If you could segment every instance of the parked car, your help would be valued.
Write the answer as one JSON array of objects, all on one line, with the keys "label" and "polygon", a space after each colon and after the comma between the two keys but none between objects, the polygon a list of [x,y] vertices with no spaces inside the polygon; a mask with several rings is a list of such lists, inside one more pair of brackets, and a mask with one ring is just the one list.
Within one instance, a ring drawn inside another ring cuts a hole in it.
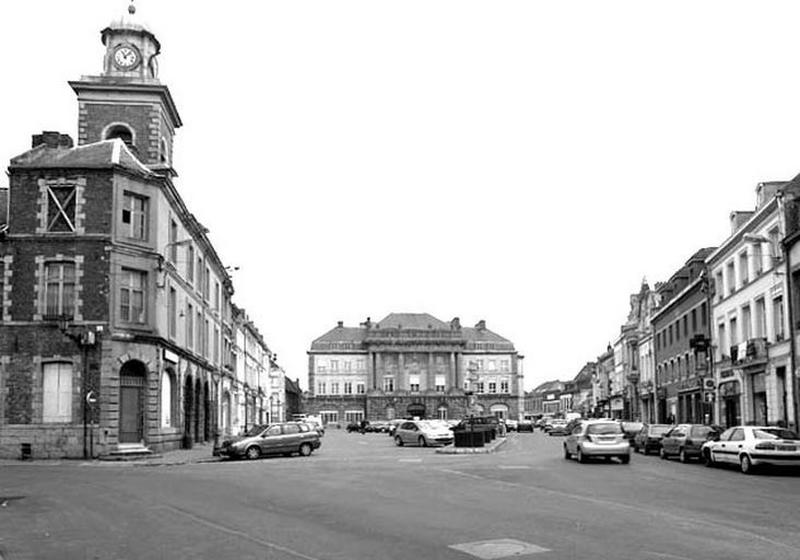
[{"label": "parked car", "polygon": [[681,462],[685,463],[694,458],[700,458],[700,451],[701,447],[705,442],[719,434],[720,430],[714,426],[698,424],[680,424],[673,427],[663,436],[659,453],[662,459],[666,459],[672,456],[678,456]]},{"label": "parked car", "polygon": [[645,423],[640,431],[636,435],[633,440],[633,445],[634,451],[644,453],[646,456],[650,451],[654,451],[658,452],[661,446],[661,440],[664,434],[668,432],[672,426],[667,424],[649,424]]},{"label": "parked car", "polygon": [[453,443],[454,435],[450,428],[438,422],[423,420],[407,420],[398,425],[395,431],[394,439],[397,446],[402,446],[406,444],[416,444],[423,447],[434,445],[448,445]]},{"label": "parked car", "polygon": [[794,431],[779,427],[769,426],[736,426],[728,429],[713,439],[704,443],[701,448],[701,455],[706,465],[711,466],[730,464],[738,464],[741,471],[746,474],[752,473],[754,469],[762,465],[789,466],[800,466],[800,439]]},{"label": "parked car", "polygon": [[631,451],[630,446],[624,435],[621,425],[617,421],[601,420],[588,420],[582,422],[564,439],[563,446],[564,459],[569,459],[574,455],[579,462],[583,463],[592,457],[610,458],[615,456],[624,464],[630,463]]},{"label": "parked car", "polygon": [[641,430],[644,424],[640,422],[620,421],[620,424],[624,434],[625,439],[627,440],[630,446],[633,446],[633,441],[635,437]]},{"label": "parked car", "polygon": [[543,416],[537,420],[535,424],[535,426],[540,428],[540,429],[544,431],[545,430],[545,426],[549,424],[553,419],[553,417],[551,416]]},{"label": "parked car", "polygon": [[377,420],[379,421],[374,421],[369,424],[367,431],[377,433],[384,433],[388,432],[389,427],[389,423],[387,421],[383,421]]},{"label": "parked car", "polygon": [[357,432],[360,431],[360,424],[357,422],[351,422],[347,424],[346,429],[347,433]]},{"label": "parked car", "polygon": [[519,423],[517,420],[511,419],[506,419],[505,421],[506,427],[508,431],[517,431]]},{"label": "parked car", "polygon": [[249,459],[256,459],[264,455],[281,454],[288,456],[298,452],[302,456],[308,456],[321,445],[320,435],[306,424],[298,422],[289,422],[267,425],[256,425],[243,436],[238,438],[230,438],[223,441],[219,448],[215,449],[215,454],[232,458],[245,457]]},{"label": "parked car", "polygon": [[563,436],[569,434],[570,432],[568,428],[568,421],[561,419],[552,420],[552,424],[547,431],[548,435],[552,436],[557,435]]},{"label": "parked car", "polygon": [[518,422],[517,429],[518,432],[534,432],[534,425],[533,421],[523,419]]}]

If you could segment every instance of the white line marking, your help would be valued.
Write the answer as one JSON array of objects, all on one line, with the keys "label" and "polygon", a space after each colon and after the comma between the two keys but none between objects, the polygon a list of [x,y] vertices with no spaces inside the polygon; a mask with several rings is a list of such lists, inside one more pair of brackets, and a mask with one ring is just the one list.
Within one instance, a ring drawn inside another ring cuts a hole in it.
[{"label": "white line marking", "polygon": [[167,505],[162,507],[164,507],[180,514],[199,523],[228,534],[236,536],[263,546],[289,554],[305,560],[322,560],[315,557],[309,556],[283,546],[252,536],[244,532],[229,528],[214,522],[202,518],[180,508],[171,505]]},{"label": "white line marking", "polygon": [[405,463],[421,463],[422,461],[422,459],[415,459],[411,458],[413,459],[399,459],[398,462]]},{"label": "white line marking", "polygon": [[661,558],[673,559],[678,560],[694,560],[694,559],[667,553],[662,553],[651,551],[644,551],[644,553],[649,555],[654,556]]},{"label": "white line marking", "polygon": [[500,470],[527,470],[531,469],[531,467],[526,465],[502,465],[498,466],[499,471]]}]

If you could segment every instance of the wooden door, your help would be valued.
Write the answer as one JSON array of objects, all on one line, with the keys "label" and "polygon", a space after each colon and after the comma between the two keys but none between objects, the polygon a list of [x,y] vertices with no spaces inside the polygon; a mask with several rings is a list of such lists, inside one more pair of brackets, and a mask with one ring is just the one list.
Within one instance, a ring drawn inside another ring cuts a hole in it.
[{"label": "wooden door", "polygon": [[137,443],[143,441],[143,430],[142,395],[143,384],[138,377],[132,377],[125,380],[120,388],[120,416],[119,443]]}]

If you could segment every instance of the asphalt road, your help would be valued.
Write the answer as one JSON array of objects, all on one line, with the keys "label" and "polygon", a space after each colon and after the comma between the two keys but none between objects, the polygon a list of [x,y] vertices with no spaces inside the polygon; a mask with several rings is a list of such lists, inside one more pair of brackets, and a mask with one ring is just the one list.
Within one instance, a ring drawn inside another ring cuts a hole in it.
[{"label": "asphalt road", "polygon": [[[491,558],[647,560],[797,560],[800,556],[800,475],[772,472],[748,477],[735,471],[635,455],[629,465],[602,462],[583,464],[562,459],[561,438],[536,433],[513,434],[499,452],[488,455],[441,455],[428,448],[395,447],[387,435],[327,432],[321,449],[312,456],[154,467],[109,463],[23,464],[0,466],[0,557],[4,559],[204,559],[407,560]],[[493,540],[498,542],[474,545],[475,556],[454,547]]]}]

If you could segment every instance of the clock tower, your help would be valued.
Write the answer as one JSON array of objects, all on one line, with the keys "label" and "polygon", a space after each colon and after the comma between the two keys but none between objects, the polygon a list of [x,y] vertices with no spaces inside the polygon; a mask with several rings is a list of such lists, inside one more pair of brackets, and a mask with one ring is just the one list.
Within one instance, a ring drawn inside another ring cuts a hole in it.
[{"label": "clock tower", "polygon": [[158,58],[161,46],[154,34],[142,23],[136,20],[136,10],[132,0],[127,15],[111,23],[101,31],[101,40],[106,49],[103,62],[103,70],[100,75],[84,76],[79,80],[68,82],[77,95],[79,105],[78,138],[79,145],[115,138],[123,139],[142,163],[154,170],[172,175],[172,148],[175,131],[182,123],[169,89],[158,80]]}]

